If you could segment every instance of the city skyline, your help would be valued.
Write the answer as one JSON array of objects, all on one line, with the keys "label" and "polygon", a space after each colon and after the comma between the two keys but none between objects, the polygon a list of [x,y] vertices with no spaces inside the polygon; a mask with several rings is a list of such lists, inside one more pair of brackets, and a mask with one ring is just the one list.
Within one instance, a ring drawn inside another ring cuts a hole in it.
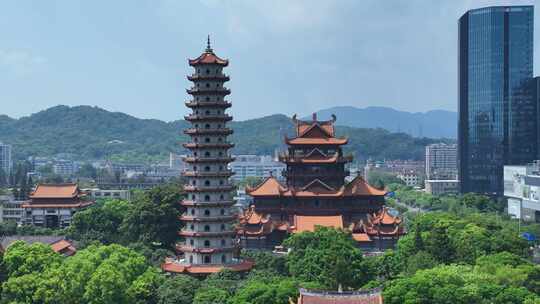
[{"label": "city skyline", "polygon": [[[0,4],[0,11],[9,13],[0,21],[3,40],[0,44],[0,80],[6,85],[0,96],[6,103],[1,113],[17,118],[60,104],[73,105],[94,105],[113,111],[122,111],[137,117],[175,121],[187,113],[182,105],[188,97],[184,90],[188,83],[184,76],[187,71],[187,58],[204,50],[206,34],[211,33],[215,52],[234,63],[230,73],[233,78],[230,86],[234,93],[230,98],[235,106],[234,117],[241,120],[279,113],[290,115],[297,112],[303,114],[337,105],[365,106],[385,106],[412,112],[439,109],[457,111],[457,51],[457,19],[469,9],[484,6],[510,4],[533,4],[533,1],[463,1],[428,3],[421,1],[389,4],[377,1],[361,2],[304,2],[254,5],[248,2],[237,2],[227,7],[219,1],[204,1],[187,4],[172,1],[146,2],[136,7],[119,2],[108,5],[93,3]],[[535,39],[537,43],[540,31],[536,22]],[[351,91],[350,87],[360,87],[358,91]],[[539,69],[537,59],[535,76]]]}]

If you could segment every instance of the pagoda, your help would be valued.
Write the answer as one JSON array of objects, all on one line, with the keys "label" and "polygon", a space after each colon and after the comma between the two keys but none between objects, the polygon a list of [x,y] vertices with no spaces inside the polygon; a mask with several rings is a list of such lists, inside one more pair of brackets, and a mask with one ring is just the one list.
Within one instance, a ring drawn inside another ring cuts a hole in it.
[{"label": "pagoda", "polygon": [[282,185],[276,177],[271,176],[255,187],[246,189],[247,194],[253,197],[253,203],[241,216],[237,231],[239,237],[244,247],[256,249],[272,249],[279,245],[289,234],[307,231],[313,231],[316,226],[329,226],[350,231],[360,247],[370,251],[378,251],[393,247],[400,236],[404,234],[400,218],[392,215],[385,206],[385,191],[372,187],[360,176],[346,183],[349,173],[346,169],[346,164],[352,161],[352,156],[343,154],[342,146],[348,144],[348,138],[336,137],[334,125],[336,118],[333,114],[331,120],[319,121],[315,113],[310,121],[300,120],[293,116],[296,134],[294,138],[285,137],[285,143],[288,147],[287,151],[279,156],[280,161],[286,164],[287,168],[283,174],[286,180]]},{"label": "pagoda", "polygon": [[233,118],[225,112],[232,104],[224,99],[231,91],[223,86],[230,76],[223,74],[223,68],[228,66],[228,60],[222,59],[212,51],[209,37],[207,48],[198,58],[189,60],[189,65],[194,68],[194,73],[186,78],[194,83],[186,92],[193,97],[185,103],[193,112],[184,118],[192,125],[183,132],[191,137],[191,141],[182,145],[191,152],[184,159],[187,168],[183,175],[187,183],[184,187],[187,196],[181,203],[187,211],[179,217],[184,226],[178,234],[184,239],[182,243],[177,244],[178,260],[167,260],[162,268],[166,271],[179,273],[204,274],[217,272],[224,268],[239,271],[248,270],[253,264],[236,259],[235,254],[238,250],[233,222],[236,217],[232,209],[233,202],[231,192],[234,188],[229,179],[233,174],[226,165],[233,160],[228,151],[235,145],[228,141],[228,136],[234,132],[225,125]]}]

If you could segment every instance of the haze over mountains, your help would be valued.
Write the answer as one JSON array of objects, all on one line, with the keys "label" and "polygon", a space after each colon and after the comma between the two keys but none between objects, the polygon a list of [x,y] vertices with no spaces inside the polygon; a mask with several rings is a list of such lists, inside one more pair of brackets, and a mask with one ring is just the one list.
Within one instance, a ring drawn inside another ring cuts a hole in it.
[{"label": "haze over mountains", "polygon": [[[89,160],[106,158],[127,161],[154,161],[166,159],[169,152],[182,153],[181,142],[187,141],[187,137],[181,131],[189,126],[186,121],[165,122],[157,119],[141,119],[119,112],[110,112],[97,107],[83,106],[70,107],[66,106],[58,106],[18,119],[14,119],[0,114],[0,141],[14,145],[14,156],[19,159],[31,156],[51,156],[61,153],[67,153],[79,160]],[[348,136],[349,140],[346,150],[355,154],[357,160],[374,159],[422,159],[425,145],[441,140],[426,138],[416,138],[403,133],[391,132],[382,128],[363,128],[342,126],[346,123],[365,125],[365,118],[357,118],[342,107],[320,111],[322,118],[329,113],[336,113],[339,125],[337,129],[338,136]],[[235,132],[231,139],[236,145],[232,153],[239,154],[273,154],[276,149],[283,149],[283,135],[293,135],[293,125],[290,117],[280,114],[243,121],[233,121],[230,125]],[[372,117],[374,126],[379,127],[383,124],[376,124],[376,118]]]},{"label": "haze over mountains", "polygon": [[321,110],[317,112],[320,119],[330,119],[331,114],[335,114],[338,119],[335,124],[359,128],[382,128],[392,132],[402,132],[417,137],[442,138],[456,138],[457,134],[457,122],[458,118],[456,112],[441,110],[434,110],[423,113],[418,112],[414,113],[396,110],[388,107],[373,107],[359,108],[348,106],[340,106]]}]

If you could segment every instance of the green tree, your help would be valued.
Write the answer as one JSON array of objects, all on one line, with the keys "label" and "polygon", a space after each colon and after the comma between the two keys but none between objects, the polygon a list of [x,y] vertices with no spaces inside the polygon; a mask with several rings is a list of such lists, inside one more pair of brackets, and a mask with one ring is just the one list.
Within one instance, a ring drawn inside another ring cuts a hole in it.
[{"label": "green tree", "polygon": [[130,287],[128,288],[127,293],[129,299],[129,303],[140,304],[156,304],[158,301],[158,296],[157,291],[159,287],[165,281],[165,277],[158,272],[157,268],[149,267],[145,272],[132,282]]},{"label": "green tree", "polygon": [[98,202],[88,209],[78,212],[74,216],[67,232],[71,239],[82,241],[84,245],[93,241],[98,241],[105,244],[118,243],[122,242],[122,236],[118,231],[131,206],[129,202],[121,200],[107,200],[103,202]]},{"label": "green tree", "polygon": [[194,298],[196,290],[202,285],[197,279],[186,275],[176,275],[175,277],[169,278],[159,287],[157,291],[159,304],[189,304],[193,303]]},{"label": "green tree", "polygon": [[300,281],[307,282],[318,282],[333,290],[337,289],[339,284],[346,288],[356,288],[361,286],[365,280],[362,259],[362,253],[356,246],[355,242],[352,240],[351,235],[341,230],[317,226],[314,232],[304,232],[291,235],[283,244],[292,249],[288,255],[287,262],[289,273]]},{"label": "green tree", "polygon": [[7,248],[3,258],[3,262],[6,268],[9,277],[15,277],[33,273],[38,273],[42,272],[50,266],[58,266],[61,261],[61,256],[53,251],[50,246],[40,243],[35,243],[30,245],[23,241],[16,241]]},{"label": "green tree", "polygon": [[84,163],[80,168],[78,172],[78,175],[82,177],[92,178],[93,179],[97,178],[97,169],[89,163]]},{"label": "green tree", "polygon": [[230,301],[230,304],[289,304],[291,299],[294,301],[298,296],[298,283],[291,279],[283,279],[271,283],[267,283],[255,280],[248,281],[235,295]]},{"label": "green tree", "polygon": [[177,234],[181,227],[178,218],[181,212],[181,207],[179,203],[182,196],[182,189],[180,185],[174,184],[165,184],[151,189],[136,197],[132,203],[134,205],[128,211],[120,229],[127,242],[141,242],[145,243],[158,242],[166,246],[173,246],[177,238]]},{"label": "green tree", "polygon": [[230,295],[226,290],[220,289],[213,287],[203,287],[198,289],[195,295],[193,302],[195,304],[221,304],[226,303],[230,296]]}]

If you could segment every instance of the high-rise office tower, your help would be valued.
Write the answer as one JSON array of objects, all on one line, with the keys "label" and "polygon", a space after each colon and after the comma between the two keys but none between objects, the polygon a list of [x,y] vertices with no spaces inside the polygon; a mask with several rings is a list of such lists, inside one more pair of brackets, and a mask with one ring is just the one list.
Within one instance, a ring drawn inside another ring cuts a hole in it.
[{"label": "high-rise office tower", "polygon": [[0,141],[0,169],[2,169],[6,175],[8,177],[10,173],[12,168],[12,149],[11,145],[4,144]]},{"label": "high-rise office tower", "polygon": [[532,161],[537,156],[537,104],[534,99],[533,88],[533,30],[534,10],[533,6],[495,6],[471,10],[465,13],[459,20],[458,76],[459,80],[459,130],[458,134],[459,164],[459,175],[461,182],[461,192],[475,192],[496,195],[503,195],[503,165],[508,164],[522,164]]},{"label": "high-rise office tower", "polygon": [[431,179],[438,180],[455,180],[457,176],[457,145],[453,144],[437,143],[439,144],[432,144],[425,147],[425,169],[426,179],[431,180]]}]

